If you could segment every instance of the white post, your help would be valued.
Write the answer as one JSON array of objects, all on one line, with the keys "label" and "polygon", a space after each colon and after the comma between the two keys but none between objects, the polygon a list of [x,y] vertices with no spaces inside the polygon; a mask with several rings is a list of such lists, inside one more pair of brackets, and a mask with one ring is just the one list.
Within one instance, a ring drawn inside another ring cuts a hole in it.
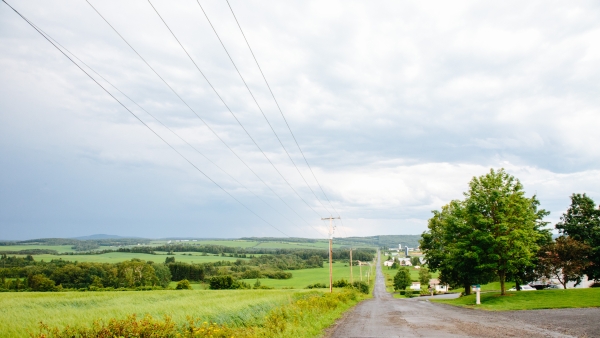
[{"label": "white post", "polygon": [[476,287],[476,304],[479,305],[481,304],[480,299],[480,287],[478,284]]}]

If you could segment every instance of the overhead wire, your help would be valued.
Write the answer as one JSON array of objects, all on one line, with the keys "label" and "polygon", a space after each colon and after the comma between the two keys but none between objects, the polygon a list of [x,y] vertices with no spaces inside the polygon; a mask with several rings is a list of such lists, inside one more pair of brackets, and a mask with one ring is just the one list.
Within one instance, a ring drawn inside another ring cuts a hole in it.
[{"label": "overhead wire", "polygon": [[155,7],[152,4],[150,0],[148,2],[154,10],[171,34],[197,69],[226,108],[246,134],[279,175],[295,194],[314,212],[320,217],[322,217],[296,190],[279,170],[266,154],[247,130],[232,110],[205,75],[177,37]]},{"label": "overhead wire", "polygon": [[[161,125],[203,157],[222,172],[268,206],[298,228],[301,229],[299,226],[278,210],[230,174],[224,169],[191,144],[177,133],[140,105],[103,76],[82,60],[39,27],[32,23],[32,25],[40,31],[56,44],[81,63],[130,101]],[[317,232],[320,232],[316,229]]]},{"label": "overhead wire", "polygon": [[312,225],[301,216],[286,202],[244,161],[214,130],[203,118],[199,116],[196,112],[174,89],[142,56],[108,21],[88,0],[85,0],[90,6],[103,20],[129,47],[161,80],[198,119],[227,147],[229,151],[245,165],[268,189],[272,192],[291,210],[301,219],[311,227],[316,230]]},{"label": "overhead wire", "polygon": [[247,90],[252,98],[258,109],[261,113],[279,143],[294,166],[306,185],[310,190],[317,200],[326,211],[330,214],[332,213],[328,209],[321,201],[307,181],[286,148],[261,107],[241,73],[219,35],[211,21],[208,15],[202,6],[199,0],[196,0],[199,6],[216,36],[228,57]]},{"label": "overhead wire", "polygon": [[291,135],[305,162],[321,191],[333,209],[340,219],[343,228],[345,228],[341,219],[341,216],[325,192],[308,161],[297,140],[277,100],[255,55],[243,30],[231,5],[228,0],[226,0],[227,3],[239,29],[258,68],[273,99]]},{"label": "overhead wire", "polygon": [[184,155],[180,152],[132,111],[86,71],[60,48],[56,45],[45,35],[30,21],[8,3],[4,0],[1,0],[41,35],[70,61],[94,82],[105,92],[110,96],[157,137],[205,177],[250,212],[267,224],[287,237],[291,237],[285,233],[260,216],[226,190],[198,167]]}]

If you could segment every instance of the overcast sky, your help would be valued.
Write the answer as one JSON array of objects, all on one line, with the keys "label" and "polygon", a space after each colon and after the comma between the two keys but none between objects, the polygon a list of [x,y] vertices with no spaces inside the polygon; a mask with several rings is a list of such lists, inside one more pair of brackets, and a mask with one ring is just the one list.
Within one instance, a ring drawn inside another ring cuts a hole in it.
[{"label": "overcast sky", "polygon": [[[229,1],[291,128],[326,195],[344,220],[334,236],[423,233],[432,210],[462,196],[471,178],[502,167],[522,181],[529,196],[537,193],[553,224],[567,208],[571,193],[586,193],[600,203],[600,4],[596,1],[412,1]],[[151,1],[226,104],[271,161],[274,168],[246,134],[172,36],[147,1],[89,1],[147,61],[183,101],[136,55],[85,1],[8,1],[32,22],[147,111],[142,110],[90,70],[82,66],[144,122],[198,168],[193,167],[98,86],[5,4],[0,4],[0,239],[83,236],[97,233],[147,237],[209,237],[280,236],[325,237],[326,226],[319,218],[336,215],[305,163],[276,106],[225,1],[200,2],[263,111],[308,184],[292,164],[240,78],[196,1]],[[255,176],[234,153],[260,177]]]}]

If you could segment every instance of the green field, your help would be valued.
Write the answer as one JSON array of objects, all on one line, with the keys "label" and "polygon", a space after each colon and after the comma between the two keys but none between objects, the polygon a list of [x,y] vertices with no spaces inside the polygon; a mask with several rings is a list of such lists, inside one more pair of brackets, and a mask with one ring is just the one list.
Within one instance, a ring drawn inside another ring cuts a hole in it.
[{"label": "green field", "polygon": [[[265,241],[233,240],[197,240],[199,241],[175,242],[171,242],[171,244],[200,245],[216,245],[240,248],[254,248],[277,249],[328,249],[328,242],[324,241],[299,243],[295,242],[275,241]],[[162,245],[167,244],[167,241],[153,241],[152,245]],[[333,248],[340,248],[340,245],[334,243]]]},{"label": "green field", "polygon": [[[34,259],[37,261],[43,260],[47,262],[53,259],[61,259],[69,261],[88,262],[111,263],[116,263],[121,262],[135,258],[147,261],[152,261],[157,263],[164,262],[167,256],[166,254],[152,254],[138,253],[116,252],[111,252],[109,253],[94,255],[52,255],[48,254],[38,255],[34,255]],[[226,257],[210,255],[202,257],[200,253],[194,252],[191,256],[180,253],[176,253],[169,256],[175,256],[176,261],[180,262],[195,263],[200,263],[220,261],[234,261],[238,259],[234,257]],[[15,255],[20,256],[24,257],[24,255]]]},{"label": "green field", "polygon": [[[391,269],[387,267],[382,265],[382,271],[385,279],[386,285],[386,290],[394,295],[392,297],[399,298],[404,298],[404,296],[394,293],[393,283],[393,279],[398,270],[396,269]],[[409,267],[410,274],[411,280],[415,281],[419,281],[419,272],[420,270],[413,267]],[[430,278],[439,278],[439,272],[430,272],[432,277]]]},{"label": "green field", "polygon": [[465,296],[457,299],[447,300],[432,300],[432,301],[459,306],[473,308],[495,311],[522,310],[564,308],[600,307],[600,288],[590,288],[588,289],[547,290],[533,291],[507,292],[507,296],[502,296],[497,292],[481,293],[481,305],[475,305],[475,295]]},{"label": "green field", "polygon": [[[296,270],[288,270],[286,271],[291,272],[293,277],[290,279],[268,279],[264,278],[260,279],[262,285],[278,288],[289,288],[302,289],[311,284],[320,283],[327,285],[329,285],[329,271],[328,264],[324,264],[324,268],[319,268]],[[350,280],[350,268],[347,263],[338,262],[333,264],[333,280],[336,281],[341,279]],[[354,281],[360,280],[359,267],[354,265],[353,272]],[[366,275],[369,266],[362,266],[363,280],[367,282]],[[255,283],[256,279],[246,279],[244,281],[252,285]],[[371,269],[371,278],[373,279],[375,272],[375,266],[373,265]]]},{"label": "green field", "polygon": [[138,291],[112,292],[66,292],[44,293],[29,292],[0,294],[0,305],[3,310],[0,320],[0,337],[20,337],[27,336],[27,332],[36,330],[40,321],[52,326],[79,325],[90,325],[95,319],[123,318],[134,313],[139,315],[150,314],[156,318],[161,318],[165,315],[170,315],[178,323],[185,321],[187,315],[207,320],[238,325],[244,322],[248,323],[261,318],[272,308],[290,301],[298,290],[222,290],[216,291],[172,290],[143,292]]},{"label": "green field", "polygon": [[74,252],[71,245],[41,245],[37,244],[35,245],[16,245],[4,246],[0,246],[0,253],[3,251],[14,251],[29,250],[36,249],[55,250],[59,253],[70,252]]}]

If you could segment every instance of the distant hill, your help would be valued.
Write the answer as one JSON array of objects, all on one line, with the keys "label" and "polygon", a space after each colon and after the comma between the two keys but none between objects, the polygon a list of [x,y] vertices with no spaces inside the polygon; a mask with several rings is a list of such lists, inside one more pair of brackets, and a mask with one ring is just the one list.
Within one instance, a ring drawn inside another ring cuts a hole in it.
[{"label": "distant hill", "polygon": [[333,240],[339,244],[346,246],[349,245],[354,246],[361,245],[381,247],[392,248],[397,248],[398,244],[402,244],[403,247],[406,246],[413,248],[419,247],[419,240],[421,239],[421,235],[378,235],[380,236],[354,237],[336,238]]},{"label": "distant hill", "polygon": [[116,239],[135,238],[140,238],[138,237],[126,237],[114,235],[102,234],[95,234],[93,235],[77,237],[73,237],[72,239],[83,240],[92,240],[111,239]]}]

